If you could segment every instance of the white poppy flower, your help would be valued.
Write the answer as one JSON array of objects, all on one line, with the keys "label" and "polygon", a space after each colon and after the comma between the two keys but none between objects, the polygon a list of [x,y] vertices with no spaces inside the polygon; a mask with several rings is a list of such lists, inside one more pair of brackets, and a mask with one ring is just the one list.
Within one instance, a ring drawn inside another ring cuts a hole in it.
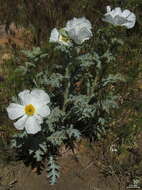
[{"label": "white poppy flower", "polygon": [[68,21],[65,28],[68,33],[69,37],[76,43],[78,44],[82,44],[85,40],[89,40],[92,36],[92,31],[91,33],[92,26],[89,20],[88,21],[85,17],[79,18],[75,18],[75,16],[72,20]]},{"label": "white poppy flower", "polygon": [[30,92],[29,90],[25,90],[19,93],[18,95],[20,102],[20,104],[12,103],[7,107],[7,110],[9,118],[12,120],[18,119],[14,124],[14,125],[18,130],[22,130],[25,128],[28,134],[35,134],[40,131],[41,131],[41,125],[43,122],[43,118],[49,115],[50,114],[50,110],[47,104],[50,102],[50,99],[47,93],[46,94],[43,90],[37,89],[35,89]]},{"label": "white poppy flower", "polygon": [[136,18],[135,14],[130,11],[126,9],[127,10],[122,11],[120,7],[117,7],[114,9],[112,11],[110,6],[107,6],[106,9],[107,9],[107,13],[103,16],[106,17],[102,19],[102,20],[112,24],[115,25],[120,26],[124,26],[128,29],[133,28],[135,24],[136,20]]},{"label": "white poppy flower", "polygon": [[[51,33],[50,37],[49,42],[58,43],[62,45],[69,46],[71,45],[71,43],[68,37],[65,36],[60,33],[62,32],[59,32],[55,27],[51,32]],[[64,28],[63,30],[65,31]]]}]

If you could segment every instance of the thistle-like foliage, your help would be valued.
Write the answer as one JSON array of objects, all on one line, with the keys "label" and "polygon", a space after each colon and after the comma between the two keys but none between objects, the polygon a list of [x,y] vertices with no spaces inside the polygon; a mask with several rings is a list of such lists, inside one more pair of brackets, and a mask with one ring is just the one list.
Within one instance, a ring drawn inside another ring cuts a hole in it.
[{"label": "thistle-like foliage", "polygon": [[[41,162],[44,158],[47,152],[47,145],[45,140],[46,140],[43,136],[39,135],[39,134],[35,136],[30,136],[23,132],[22,134],[18,134],[14,136],[11,142],[11,145],[12,147],[17,149],[20,157],[24,157],[21,159],[23,159],[27,162],[31,162],[32,165],[32,162]],[[30,159],[31,157],[31,161]]]},{"label": "thistle-like foliage", "polygon": [[50,184],[53,185],[56,183],[57,179],[59,176],[59,169],[60,167],[59,166],[55,161],[53,156],[50,156],[48,160],[48,166],[47,170],[48,174],[48,178],[50,178]]}]

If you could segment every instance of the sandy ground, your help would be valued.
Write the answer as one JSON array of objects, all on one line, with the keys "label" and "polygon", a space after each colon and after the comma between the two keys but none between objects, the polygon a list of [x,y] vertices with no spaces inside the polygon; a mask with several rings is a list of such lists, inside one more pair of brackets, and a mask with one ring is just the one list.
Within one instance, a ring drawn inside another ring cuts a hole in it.
[{"label": "sandy ground", "polygon": [[60,177],[55,185],[51,186],[47,178],[47,174],[44,169],[39,176],[36,172],[35,173],[36,169],[31,170],[31,168],[26,166],[21,162],[14,163],[9,165],[1,166],[0,172],[1,182],[0,190],[5,190],[11,187],[11,189],[16,190],[72,190],[126,190],[126,180],[115,175],[106,177],[102,172],[102,166],[100,158],[101,156],[103,160],[103,153],[98,151],[96,145],[94,145],[93,149],[88,147],[87,143],[84,145],[79,146],[79,151],[78,149],[75,156],[70,151],[61,157],[58,161],[61,167],[61,172]]}]

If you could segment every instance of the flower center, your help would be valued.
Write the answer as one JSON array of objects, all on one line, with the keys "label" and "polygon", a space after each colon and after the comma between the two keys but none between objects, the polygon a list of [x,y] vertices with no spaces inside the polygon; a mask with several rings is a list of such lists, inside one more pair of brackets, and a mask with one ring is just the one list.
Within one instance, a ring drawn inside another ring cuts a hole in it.
[{"label": "flower center", "polygon": [[66,37],[62,35],[59,36],[59,41],[62,41],[68,43],[71,41]]},{"label": "flower center", "polygon": [[35,112],[35,107],[31,104],[27,105],[25,107],[25,113],[30,116],[32,116]]}]

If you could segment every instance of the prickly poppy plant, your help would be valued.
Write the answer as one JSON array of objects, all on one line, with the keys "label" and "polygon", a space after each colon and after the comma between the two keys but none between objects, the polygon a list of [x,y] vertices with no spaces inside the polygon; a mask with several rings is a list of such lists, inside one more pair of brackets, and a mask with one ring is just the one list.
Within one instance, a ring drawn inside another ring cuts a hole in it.
[{"label": "prickly poppy plant", "polygon": [[[8,115],[10,119],[15,120],[14,125],[20,132],[15,135],[12,140],[12,147],[16,149],[20,156],[26,161],[39,165],[44,163],[45,160],[48,160],[48,164],[47,171],[51,184],[55,184],[59,175],[59,167],[56,159],[59,154],[62,146],[69,147],[73,150],[75,142],[81,138],[87,138],[92,141],[99,140],[107,131],[111,119],[112,111],[118,107],[118,100],[119,94],[115,91],[114,84],[120,84],[125,81],[123,76],[116,72],[117,59],[117,55],[119,55],[119,46],[123,45],[124,42],[117,36],[119,28],[100,28],[93,34],[92,29],[93,27],[90,21],[84,17],[79,18],[74,18],[68,22],[64,28],[58,29],[54,28],[51,32],[48,44],[48,48],[35,47],[31,50],[24,50],[20,53],[25,57],[25,63],[17,70],[25,78],[25,82],[31,90],[24,90],[18,94],[18,98],[14,96],[13,101],[7,108]],[[95,40],[95,46],[91,46],[91,40]],[[36,72],[39,66],[41,72]]]}]

